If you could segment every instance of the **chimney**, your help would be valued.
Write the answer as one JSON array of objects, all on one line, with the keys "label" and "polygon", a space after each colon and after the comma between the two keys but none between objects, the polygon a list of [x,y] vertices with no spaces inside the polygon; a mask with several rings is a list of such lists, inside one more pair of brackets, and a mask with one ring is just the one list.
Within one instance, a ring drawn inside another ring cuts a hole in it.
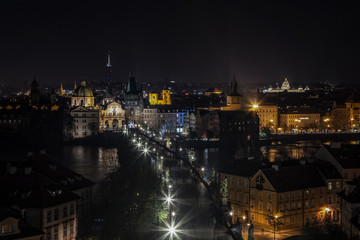
[{"label": "chimney", "polygon": [[278,171],[279,169],[279,165],[275,164],[274,165],[273,163],[272,168],[276,170],[274,171]]}]

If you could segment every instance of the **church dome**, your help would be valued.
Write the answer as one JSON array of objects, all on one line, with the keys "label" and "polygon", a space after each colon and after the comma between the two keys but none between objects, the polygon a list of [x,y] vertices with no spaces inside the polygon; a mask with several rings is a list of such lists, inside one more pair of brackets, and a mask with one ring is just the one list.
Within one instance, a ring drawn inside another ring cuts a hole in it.
[{"label": "church dome", "polygon": [[86,85],[85,81],[81,81],[81,82],[80,86],[75,89],[74,92],[73,96],[78,97],[94,97],[93,94],[92,90],[88,87],[86,87]]}]

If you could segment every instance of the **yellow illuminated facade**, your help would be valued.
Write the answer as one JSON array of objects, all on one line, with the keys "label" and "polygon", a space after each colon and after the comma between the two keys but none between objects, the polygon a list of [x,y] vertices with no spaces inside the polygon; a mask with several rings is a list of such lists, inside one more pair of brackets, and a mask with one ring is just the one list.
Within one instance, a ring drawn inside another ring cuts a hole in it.
[{"label": "yellow illuminated facade", "polygon": [[171,103],[170,90],[166,89],[164,89],[163,91],[162,89],[162,94],[154,93],[150,93],[149,96],[149,101],[150,105],[171,105]]},{"label": "yellow illuminated facade", "polygon": [[285,132],[304,132],[308,131],[312,132],[316,131],[320,131],[320,127],[321,121],[320,113],[312,112],[309,108],[303,107],[299,107],[301,108],[292,108],[292,110],[287,110],[286,112],[280,113],[280,126],[283,130]]},{"label": "yellow illuminated facade", "polygon": [[348,123],[349,129],[355,129],[359,128],[360,124],[360,102],[356,102],[353,101],[349,102],[345,102],[348,119]]},{"label": "yellow illuminated facade", "polygon": [[276,129],[278,125],[278,106],[276,105],[260,105],[255,108],[253,105],[253,107],[257,113],[259,118],[259,124],[260,128],[268,128],[272,131],[276,131]]}]

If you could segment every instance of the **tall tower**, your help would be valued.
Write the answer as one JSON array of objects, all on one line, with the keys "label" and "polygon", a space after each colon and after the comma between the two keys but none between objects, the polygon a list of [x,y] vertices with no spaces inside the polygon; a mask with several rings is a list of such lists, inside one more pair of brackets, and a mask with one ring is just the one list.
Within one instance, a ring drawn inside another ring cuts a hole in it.
[{"label": "tall tower", "polygon": [[106,73],[105,77],[106,79],[106,83],[107,85],[111,85],[112,83],[112,68],[110,60],[110,55],[111,53],[109,49],[107,59],[106,69]]}]

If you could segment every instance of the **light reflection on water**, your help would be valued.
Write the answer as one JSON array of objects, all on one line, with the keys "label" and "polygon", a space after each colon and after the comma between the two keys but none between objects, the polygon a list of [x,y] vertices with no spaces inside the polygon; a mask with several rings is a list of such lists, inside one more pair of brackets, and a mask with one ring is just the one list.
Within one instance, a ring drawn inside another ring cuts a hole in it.
[{"label": "light reflection on water", "polygon": [[[55,148],[51,148],[45,149],[47,154],[49,154],[52,158],[74,171],[82,175],[92,181],[98,183],[105,178],[106,174],[111,170],[111,168],[117,164],[117,148],[104,148],[93,146],[83,145],[76,145],[74,146],[62,146]],[[10,151],[12,150],[2,149],[1,153],[2,152],[0,161],[24,161],[27,157],[27,153],[32,150],[28,150],[22,149],[16,152]]]}]

